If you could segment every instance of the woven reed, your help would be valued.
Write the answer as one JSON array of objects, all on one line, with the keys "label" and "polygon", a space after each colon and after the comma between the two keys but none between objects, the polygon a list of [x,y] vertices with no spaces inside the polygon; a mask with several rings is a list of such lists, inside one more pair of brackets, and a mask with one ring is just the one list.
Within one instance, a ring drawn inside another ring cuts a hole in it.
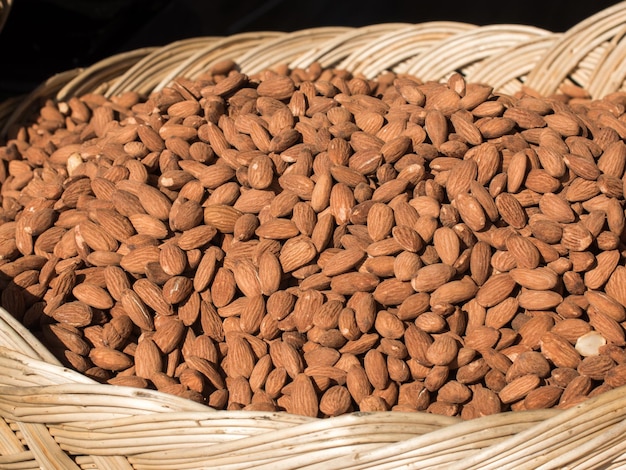
[{"label": "woven reed", "polygon": [[[468,421],[422,413],[356,413],[329,419],[316,419],[280,413],[217,411],[191,401],[153,391],[99,384],[61,366],[48,350],[7,312],[0,308],[0,469],[50,469],[151,470],[212,468],[227,469],[373,469],[421,468],[477,469],[626,468],[626,389],[615,389],[565,411],[549,410],[504,413]],[[590,17],[562,34],[522,25],[495,25],[480,27],[466,23],[444,22],[381,24],[358,28],[317,28],[292,32],[263,32],[182,40],[163,47],[142,49],[112,56],[85,69],[70,70],[52,77],[27,96],[0,103],[0,126],[4,135],[14,125],[20,125],[44,99],[66,100],[89,91],[110,96],[130,90],[146,94],[167,86],[177,75],[193,79],[213,64],[228,58],[237,62],[243,72],[250,74],[285,63],[293,67],[306,67],[314,62],[347,70],[371,79],[386,71],[414,74],[424,80],[443,80],[456,70],[469,80],[487,83],[498,92],[513,94],[525,86],[547,96],[565,86],[583,86],[593,98],[626,89],[626,1]],[[10,2],[5,0],[0,11],[0,24]]]}]

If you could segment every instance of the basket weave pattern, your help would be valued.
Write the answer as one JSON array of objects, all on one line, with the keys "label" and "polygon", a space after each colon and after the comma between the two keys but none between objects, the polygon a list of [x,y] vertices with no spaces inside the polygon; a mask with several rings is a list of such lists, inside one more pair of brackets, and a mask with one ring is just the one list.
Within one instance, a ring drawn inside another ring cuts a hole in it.
[{"label": "basket weave pattern", "polygon": [[[564,411],[550,410],[508,413],[468,421],[422,413],[358,413],[322,420],[280,413],[217,411],[191,401],[153,391],[102,385],[61,366],[37,339],[4,310],[0,313],[0,469],[135,469],[152,470],[206,468],[235,469],[340,469],[443,468],[465,469],[526,468],[623,468],[626,464],[626,399],[624,390],[616,389]],[[28,96],[0,104],[0,127],[4,136],[21,123],[42,99],[65,100],[91,91],[110,96],[132,90],[146,95],[166,87],[177,75],[193,79],[211,66],[227,58],[236,61],[243,73],[253,74],[281,64],[304,68],[315,62],[372,78],[386,71],[416,75],[423,80],[444,80],[455,71],[463,74],[467,81],[488,83],[497,92],[513,94],[524,86],[546,96],[564,87],[581,86],[594,98],[626,88],[626,2],[622,2],[589,18],[561,35],[530,26],[512,25],[477,26],[463,23],[445,22],[380,24],[359,28],[317,28],[290,33],[266,32],[188,39],[157,48],[145,48],[110,57],[85,69],[71,70],[52,77]],[[0,3],[0,28],[11,1]]]}]

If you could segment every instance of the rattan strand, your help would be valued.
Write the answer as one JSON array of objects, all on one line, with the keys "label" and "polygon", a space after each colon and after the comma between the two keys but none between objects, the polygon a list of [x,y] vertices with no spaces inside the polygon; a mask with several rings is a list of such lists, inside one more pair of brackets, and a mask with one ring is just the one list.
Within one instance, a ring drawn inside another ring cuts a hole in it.
[{"label": "rattan strand", "polygon": [[626,33],[626,27],[624,27],[616,37],[610,42],[606,48],[606,52],[593,70],[591,78],[588,87],[590,93],[594,96],[604,96],[621,88],[626,78],[626,70],[623,65],[626,60],[626,41],[623,40]]},{"label": "rattan strand", "polygon": [[429,50],[413,58],[407,65],[405,72],[409,74],[419,76],[424,80],[443,80],[453,71],[459,71],[471,64],[498,53],[510,47],[535,38],[541,35],[547,35],[547,31],[536,28],[513,25],[493,25],[475,29],[468,32],[456,35],[434,46]]},{"label": "rattan strand", "polygon": [[124,91],[131,90],[139,92],[141,94],[147,94],[151,92],[164,74],[171,68],[183,61],[198,50],[215,41],[216,38],[206,37],[208,38],[191,38],[175,42],[158,49],[142,58],[122,75],[126,80],[120,78],[120,86]]},{"label": "rattan strand", "polygon": [[536,65],[544,51],[558,40],[558,34],[542,36],[520,43],[491,56],[483,61],[466,76],[469,81],[488,83],[496,90],[504,93],[513,94],[518,91],[523,83],[523,79]]},{"label": "rattan strand", "polygon": [[41,361],[46,364],[54,366],[60,366],[61,364],[52,353],[49,352],[27,329],[27,328],[7,312],[0,312],[0,325],[4,327],[0,329],[0,350],[8,350],[9,353],[20,356],[25,359],[30,358]]},{"label": "rattan strand", "polygon": [[67,83],[56,95],[56,100],[65,101],[69,99],[73,96],[80,96],[86,93],[95,91],[101,86],[108,88],[108,83],[125,72],[140,60],[156,50],[154,47],[148,47],[126,52],[109,57],[98,62],[83,70],[72,80]]},{"label": "rattan strand", "polygon": [[[550,94],[556,92],[559,85],[593,49],[597,47],[603,42],[607,41],[621,29],[626,19],[626,2],[621,2],[582,21],[565,32],[558,43],[546,51],[542,59],[528,77],[527,85],[542,94]],[[588,83],[580,83],[586,87]]]},{"label": "rattan strand", "polygon": [[289,63],[302,54],[307,53],[313,49],[317,49],[328,40],[331,40],[338,35],[342,34],[351,30],[351,28],[345,27],[323,27],[297,31],[292,33],[286,34],[251,49],[241,56],[237,61],[240,65],[241,69],[244,73],[253,74],[258,73],[267,68],[271,68],[279,64]]},{"label": "rattan strand", "polygon": [[201,73],[220,61],[239,56],[252,48],[257,46],[272,38],[280,37],[283,33],[276,32],[262,32],[258,33],[244,33],[225,38],[220,38],[213,42],[202,48],[172,69],[166,74],[158,85],[154,89],[154,91],[159,91],[168,85],[178,76],[184,76],[191,79],[196,79]]},{"label": "rattan strand", "polygon": [[360,47],[343,60],[338,67],[370,78],[376,76],[385,70],[391,70],[416,55],[451,36],[476,28],[476,26],[464,23],[448,22],[428,22],[423,24],[412,25],[385,35],[378,40]]},{"label": "rattan strand", "polygon": [[405,23],[383,23],[349,30],[325,42],[318,47],[306,52],[288,65],[293,68],[306,68],[316,61],[320,63],[323,67],[329,67],[336,66],[342,59],[346,57],[353,51],[361,47],[378,43],[381,37],[391,32],[411,26]]}]

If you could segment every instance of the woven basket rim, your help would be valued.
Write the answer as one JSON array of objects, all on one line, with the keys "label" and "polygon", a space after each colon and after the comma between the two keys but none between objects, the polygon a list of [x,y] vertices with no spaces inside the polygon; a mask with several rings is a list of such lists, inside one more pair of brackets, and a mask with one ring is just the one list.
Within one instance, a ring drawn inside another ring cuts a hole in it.
[{"label": "woven basket rim", "polygon": [[[228,455],[241,462],[252,446],[262,449],[270,456],[281,450],[283,439],[303,440],[326,451],[322,441],[351,437],[352,444],[362,449],[359,453],[361,461],[377,465],[398,464],[396,457],[408,454],[407,459],[414,459],[434,451],[439,453],[438,465],[445,461],[445,451],[452,442],[462,442],[474,435],[477,443],[494,436],[508,436],[479,452],[464,454],[462,468],[499,468],[503,465],[520,465],[512,468],[533,468],[524,464],[537,464],[537,458],[528,449],[536,449],[538,453],[553,441],[569,440],[576,429],[581,433],[574,447],[579,458],[608,438],[605,434],[586,428],[592,420],[598,426],[625,422],[626,387],[612,390],[566,410],[542,410],[518,412],[507,412],[468,421],[425,413],[352,413],[329,419],[315,419],[281,412],[215,411],[204,405],[154,391],[146,391],[125,387],[96,384],[79,374],[43,360],[41,356],[49,355],[34,336],[5,310],[0,308],[0,342],[14,345],[22,342],[31,348],[28,353],[21,353],[0,345],[0,366],[6,367],[7,361],[16,361],[22,366],[16,369],[27,378],[37,370],[46,370],[53,383],[46,385],[22,386],[0,385],[0,407],[5,418],[36,426],[44,415],[46,424],[68,449],[78,453],[92,450],[97,456],[102,447],[102,458],[108,455],[106,440],[114,438],[117,450],[133,455],[143,434],[159,442],[158,436],[163,436],[164,445],[172,435],[173,429],[192,428],[184,435],[196,445],[177,449],[173,460],[184,458],[197,462],[220,455]],[[372,423],[379,428],[386,422],[387,430],[410,427],[421,432],[393,446],[368,446],[368,439],[355,432],[357,426],[367,434]],[[276,429],[270,434],[259,433],[240,440],[230,441],[209,450],[196,446],[201,442],[212,442],[214,432],[222,434],[229,425],[234,430],[256,426],[260,420]],[[32,404],[29,412],[14,416],[5,405],[17,398]],[[349,468],[353,455],[339,455],[324,463],[336,468]],[[155,449],[146,459],[163,461],[171,451]],[[306,454],[288,458],[293,466],[309,461],[311,456]],[[552,465],[557,462],[568,463],[571,456],[556,456],[549,457]],[[619,437],[625,424],[618,424],[611,432]],[[120,438],[118,430],[128,428],[127,438]],[[55,414],[51,406],[59,406],[63,411]],[[84,443],[84,433],[94,435]],[[96,408],[90,413],[84,412],[91,407]]]},{"label": "woven basket rim", "polygon": [[[360,458],[378,463],[395,462],[393,457],[408,452],[414,459],[415,449],[421,449],[424,455],[437,448],[442,455],[446,445],[455,440],[467,440],[469,435],[475,435],[478,442],[491,434],[512,436],[477,453],[468,454],[463,460],[463,468],[497,468],[504,463],[523,465],[526,459],[536,463],[536,457],[528,454],[529,446],[539,451],[553,440],[563,439],[578,429],[584,442],[576,442],[576,448],[587,450],[606,437],[603,433],[591,432],[584,427],[592,420],[599,424],[622,422],[626,413],[624,387],[607,392],[566,410],[542,410],[518,412],[507,412],[468,421],[425,413],[380,412],[376,413],[352,413],[329,419],[317,419],[280,412],[216,411],[204,405],[154,391],[139,390],[128,387],[95,384],[91,379],[41,359],[49,355],[34,336],[5,310],[0,308],[0,341],[4,344],[27,344],[32,349],[27,353],[21,353],[0,345],[0,365],[6,366],[7,361],[18,361],[22,367],[17,370],[27,378],[36,370],[47,370],[51,383],[47,385],[15,386],[4,384],[0,386],[0,407],[5,417],[36,425],[41,419],[38,409],[45,410],[45,423],[54,429],[56,422],[64,423],[53,434],[76,452],[87,450],[76,434],[93,433],[93,441],[88,441],[94,448],[103,439],[115,438],[118,447],[131,454],[141,436],[137,432],[149,432],[149,436],[171,436],[172,429],[180,429],[186,423],[195,423],[187,437],[202,441],[213,439],[212,432],[224,432],[226,425],[236,428],[260,421],[279,429],[268,435],[258,434],[245,440],[245,447],[238,440],[226,443],[219,450],[219,454],[237,455],[239,460],[252,445],[278,452],[280,438],[310,437],[321,446],[319,432],[326,441],[335,433],[336,437],[354,433],[354,426],[368,426],[375,422],[379,428],[384,422],[391,427],[415,426],[424,431],[394,446],[374,448],[360,452]],[[201,459],[217,455],[217,450],[209,451],[196,446],[177,450],[176,458]],[[22,411],[16,417],[3,404],[17,398],[32,404],[29,414]],[[331,460],[335,468],[345,468],[352,456],[343,455]],[[121,439],[116,433],[117,429],[129,428],[129,438]],[[62,407],[63,411],[56,415],[50,405]],[[166,450],[152,455],[162,459],[168,454]],[[618,436],[625,424],[617,427],[613,432]],[[90,414],[85,414],[84,408],[98,408]],[[565,465],[570,456],[561,458]]]}]

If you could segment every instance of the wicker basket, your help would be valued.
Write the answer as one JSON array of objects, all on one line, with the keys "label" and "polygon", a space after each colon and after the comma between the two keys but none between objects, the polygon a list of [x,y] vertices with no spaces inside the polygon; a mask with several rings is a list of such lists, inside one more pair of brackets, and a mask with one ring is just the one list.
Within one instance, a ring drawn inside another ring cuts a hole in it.
[{"label": "wicker basket", "polygon": [[[423,413],[355,413],[328,419],[316,419],[280,413],[217,411],[191,401],[153,391],[99,384],[61,366],[48,350],[6,311],[0,309],[0,469],[135,469],[150,470],[212,468],[227,469],[344,469],[451,468],[455,469],[600,468],[626,468],[626,390],[618,388],[564,411],[551,410],[510,412],[469,421]],[[425,80],[442,80],[457,70],[469,81],[486,82],[502,93],[514,93],[524,86],[548,96],[563,87],[582,86],[595,98],[626,87],[626,1],[594,15],[562,34],[522,25],[494,25],[481,27],[463,23],[382,24],[359,28],[317,28],[290,33],[266,32],[189,39],[158,48],[142,49],[110,57],[86,69],[73,70],[52,77],[29,95],[0,104],[0,126],[4,135],[25,119],[44,98],[61,100],[90,91],[109,96],[130,90],[147,94],[168,85],[176,75],[192,78],[222,59],[234,59],[246,74],[285,63],[302,68],[316,61],[371,78],[385,71],[414,74]]]}]

